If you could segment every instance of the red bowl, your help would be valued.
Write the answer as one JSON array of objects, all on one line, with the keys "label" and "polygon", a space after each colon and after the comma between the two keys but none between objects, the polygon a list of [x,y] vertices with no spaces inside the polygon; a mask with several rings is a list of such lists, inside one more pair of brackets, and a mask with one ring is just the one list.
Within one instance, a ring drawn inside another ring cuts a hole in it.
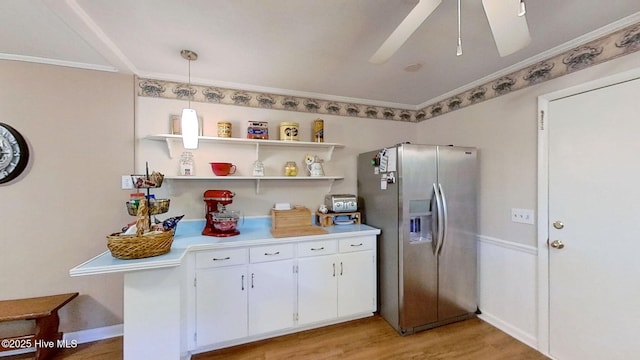
[{"label": "red bowl", "polygon": [[213,171],[215,175],[220,176],[225,176],[236,173],[236,166],[230,163],[218,162],[211,162],[210,164]]}]

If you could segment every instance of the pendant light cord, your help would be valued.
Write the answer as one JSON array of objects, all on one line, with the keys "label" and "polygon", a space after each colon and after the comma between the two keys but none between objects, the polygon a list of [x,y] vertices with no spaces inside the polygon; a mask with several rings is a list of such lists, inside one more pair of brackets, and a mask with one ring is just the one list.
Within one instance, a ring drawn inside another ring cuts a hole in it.
[{"label": "pendant light cord", "polygon": [[190,104],[191,96],[191,87],[190,76],[191,68],[190,70],[191,64],[191,60],[189,57],[188,62],[188,100],[188,107],[191,108],[191,102]]}]

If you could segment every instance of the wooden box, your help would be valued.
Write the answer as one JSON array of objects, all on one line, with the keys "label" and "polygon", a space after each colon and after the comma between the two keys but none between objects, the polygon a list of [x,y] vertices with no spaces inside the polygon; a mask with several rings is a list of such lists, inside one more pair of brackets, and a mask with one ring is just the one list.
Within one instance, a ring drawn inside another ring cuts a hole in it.
[{"label": "wooden box", "polygon": [[312,218],[310,210],[305,207],[297,207],[290,210],[277,210],[273,209],[271,210],[272,224],[272,229],[277,230],[297,228],[312,226]]}]

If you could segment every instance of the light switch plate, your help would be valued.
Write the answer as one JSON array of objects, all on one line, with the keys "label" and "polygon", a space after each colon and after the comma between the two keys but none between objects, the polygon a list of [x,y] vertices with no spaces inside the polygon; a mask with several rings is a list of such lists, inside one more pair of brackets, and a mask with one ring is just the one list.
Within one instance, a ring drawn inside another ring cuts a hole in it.
[{"label": "light switch plate", "polygon": [[526,209],[512,208],[511,213],[511,218],[513,222],[529,224],[535,224],[535,219],[534,210],[530,209]]},{"label": "light switch plate", "polygon": [[133,189],[133,181],[130,175],[123,175],[121,179],[121,188],[122,190],[126,190]]}]

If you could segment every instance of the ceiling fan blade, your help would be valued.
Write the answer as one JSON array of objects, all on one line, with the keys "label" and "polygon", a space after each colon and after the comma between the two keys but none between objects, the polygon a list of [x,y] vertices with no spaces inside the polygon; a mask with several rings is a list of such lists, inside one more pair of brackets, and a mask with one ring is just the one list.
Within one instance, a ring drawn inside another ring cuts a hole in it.
[{"label": "ceiling fan blade", "polygon": [[441,0],[420,0],[418,3],[398,26],[369,60],[369,62],[376,64],[381,64],[387,61],[406,41],[424,21],[436,8],[441,2]]},{"label": "ceiling fan blade", "polygon": [[503,57],[514,53],[526,47],[531,41],[527,22],[525,16],[518,16],[518,13],[520,0],[481,0],[500,56]]}]

